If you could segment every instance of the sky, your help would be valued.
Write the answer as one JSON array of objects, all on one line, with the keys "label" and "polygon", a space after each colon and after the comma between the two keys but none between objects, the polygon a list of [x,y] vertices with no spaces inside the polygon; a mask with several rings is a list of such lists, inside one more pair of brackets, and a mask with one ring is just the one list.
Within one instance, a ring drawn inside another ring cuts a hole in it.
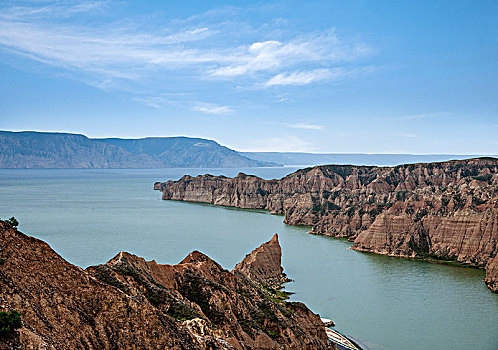
[{"label": "sky", "polygon": [[97,1],[1,0],[0,5],[0,129],[72,132],[94,137],[192,136],[211,139],[239,151],[280,151],[338,153],[498,154],[498,1],[435,0],[403,1],[338,0],[276,1],[189,1],[141,1],[111,0]]}]

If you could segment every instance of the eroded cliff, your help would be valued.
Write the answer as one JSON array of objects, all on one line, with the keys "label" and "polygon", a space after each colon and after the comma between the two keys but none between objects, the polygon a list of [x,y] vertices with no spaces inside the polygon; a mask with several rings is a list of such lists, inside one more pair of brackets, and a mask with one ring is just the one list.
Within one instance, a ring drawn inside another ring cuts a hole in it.
[{"label": "eroded cliff", "polygon": [[193,252],[177,265],[164,265],[122,252],[105,264],[83,270],[67,262],[53,251],[46,243],[15,230],[9,223],[0,221],[0,311],[20,311],[22,315],[22,328],[8,334],[0,334],[0,349],[36,348],[41,349],[329,349],[328,342],[324,327],[318,315],[313,314],[304,304],[287,302],[271,289],[262,289],[242,273],[234,275],[200,252]]},{"label": "eroded cliff", "polygon": [[[204,202],[218,205],[264,209],[285,216],[284,222],[294,225],[312,225],[311,233],[347,237],[354,242],[352,249],[396,256],[452,260],[483,268],[498,254],[498,158],[477,158],[465,160],[436,163],[411,164],[392,167],[333,165],[320,166],[299,170],[279,180],[264,180],[255,176],[240,174],[234,178],[206,175],[194,177],[186,175],[179,180],[155,184],[154,189],[162,191],[164,199]],[[498,279],[497,273],[490,272],[486,278],[489,287]]]}]

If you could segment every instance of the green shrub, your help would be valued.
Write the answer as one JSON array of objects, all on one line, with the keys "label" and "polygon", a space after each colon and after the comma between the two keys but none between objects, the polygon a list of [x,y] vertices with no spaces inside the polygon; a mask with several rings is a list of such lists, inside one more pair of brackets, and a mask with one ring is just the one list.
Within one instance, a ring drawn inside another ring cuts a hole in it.
[{"label": "green shrub", "polygon": [[98,280],[107,284],[115,287],[121,290],[126,293],[128,292],[128,287],[121,283],[117,278],[113,276],[110,269],[106,266],[96,266],[94,272],[95,270],[95,276]]},{"label": "green shrub", "polygon": [[183,321],[192,319],[201,316],[196,312],[189,306],[183,303],[175,301],[170,306],[167,312],[166,313],[170,316],[178,320]]},{"label": "green shrub", "polygon": [[223,324],[226,320],[224,313],[220,312],[213,304],[209,303],[210,295],[209,287],[210,281],[200,276],[188,273],[184,277],[184,282],[179,288],[180,293],[190,301],[197,304],[210,321],[215,324]]},{"label": "green shrub", "polygon": [[285,304],[287,307],[294,308],[298,308],[304,311],[308,310],[304,303],[298,302],[296,302],[286,301]]},{"label": "green shrub", "polygon": [[21,317],[21,313],[17,311],[8,312],[2,311],[0,313],[0,334],[4,334],[12,332],[16,329],[21,328],[22,326]]},{"label": "green shrub", "polygon": [[18,220],[14,217],[12,217],[9,219],[5,221],[10,224],[13,228],[17,228],[19,224]]},{"label": "green shrub", "polygon": [[486,174],[482,175],[475,176],[471,177],[474,178],[474,179],[479,181],[486,182],[490,181],[492,177],[492,174]]},{"label": "green shrub", "polygon": [[266,332],[272,339],[276,339],[281,335],[278,332],[270,330],[266,330]]},{"label": "green shrub", "polygon": [[262,196],[266,196],[270,193],[269,192],[260,188],[259,187],[256,191],[257,194]]}]

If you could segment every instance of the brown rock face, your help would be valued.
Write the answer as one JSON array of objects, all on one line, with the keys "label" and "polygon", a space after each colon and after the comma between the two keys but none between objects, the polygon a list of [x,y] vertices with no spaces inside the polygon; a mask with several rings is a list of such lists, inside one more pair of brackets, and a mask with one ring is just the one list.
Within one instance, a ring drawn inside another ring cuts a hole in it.
[{"label": "brown rock face", "polygon": [[490,259],[486,267],[486,273],[485,282],[488,287],[489,288],[494,292],[498,293],[498,255],[491,259]]},{"label": "brown rock face", "polygon": [[5,263],[0,266],[0,307],[4,310],[16,310],[22,313],[23,325],[18,340],[13,339],[10,345],[6,339],[0,339],[0,345],[4,348],[29,348],[38,347],[42,349],[121,349],[156,348],[191,349],[202,348],[199,342],[180,324],[159,312],[152,305],[135,300],[114,287],[101,283],[81,269],[68,263],[52,250],[46,243],[23,234],[13,229],[6,223],[0,221],[0,248],[1,256]]},{"label": "brown rock face", "polygon": [[278,236],[276,233],[269,242],[265,243],[256,249],[250,254],[245,257],[243,261],[236,265],[232,272],[236,274],[239,273],[245,276],[255,283],[265,286],[276,287],[278,288],[281,284],[290,281],[283,272],[283,268],[281,266],[281,248],[278,241]]},{"label": "brown rock face", "polygon": [[396,256],[430,258],[453,260],[484,268],[498,253],[498,158],[480,158],[468,160],[421,164],[412,164],[390,167],[331,165],[302,169],[279,180],[264,180],[258,177],[241,174],[234,178],[207,175],[195,177],[184,176],[181,180],[155,184],[154,188],[163,192],[163,199],[203,202],[219,205],[264,209],[285,216],[285,223],[296,225],[312,225],[311,233],[347,237],[354,242],[352,249]]},{"label": "brown rock face", "polygon": [[14,230],[8,223],[0,221],[0,258],[5,262],[0,265],[0,309],[8,311],[16,310],[22,313],[23,328],[8,335],[0,335],[0,349],[22,349],[26,348],[53,349],[329,349],[328,341],[320,318],[300,303],[292,303],[279,299],[269,290],[264,290],[243,276],[231,273],[200,252],[193,252],[177,265],[164,265],[122,252],[105,264],[83,270],[65,261],[45,243]]}]

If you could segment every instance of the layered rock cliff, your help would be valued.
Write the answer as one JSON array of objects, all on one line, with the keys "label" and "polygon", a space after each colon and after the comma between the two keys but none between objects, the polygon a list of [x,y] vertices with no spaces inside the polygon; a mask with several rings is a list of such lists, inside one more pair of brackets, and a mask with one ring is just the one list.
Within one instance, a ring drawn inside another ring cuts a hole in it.
[{"label": "layered rock cliff", "polygon": [[[273,289],[262,289],[241,271],[231,273],[200,252],[193,252],[177,265],[164,265],[122,252],[105,264],[82,269],[67,262],[50,248],[46,243],[15,230],[9,223],[0,220],[0,311],[20,311],[22,316],[22,329],[7,333],[0,333],[0,349],[267,349],[329,349],[328,340],[319,316],[312,313],[304,304],[284,301]],[[277,247],[278,241],[271,244]]]},{"label": "layered rock cliff", "polygon": [[[402,165],[394,167],[335,165],[320,166],[299,170],[279,180],[264,180],[255,176],[240,174],[234,178],[206,175],[196,177],[184,176],[180,180],[154,184],[154,188],[163,192],[163,199],[203,202],[218,205],[264,209],[285,216],[284,222],[294,225],[312,225],[311,233],[347,237],[354,242],[352,249],[396,256],[452,260],[483,268],[498,254],[498,158],[478,158],[466,160]],[[486,280],[490,287],[498,279],[498,274],[490,272]]]}]

